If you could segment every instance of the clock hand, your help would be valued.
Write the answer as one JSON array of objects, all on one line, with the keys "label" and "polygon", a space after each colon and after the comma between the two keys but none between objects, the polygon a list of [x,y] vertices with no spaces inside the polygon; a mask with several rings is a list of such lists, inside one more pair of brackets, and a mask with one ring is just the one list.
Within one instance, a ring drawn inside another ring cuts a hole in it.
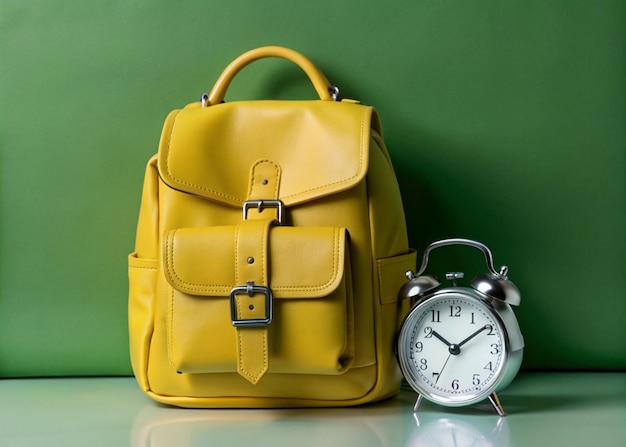
[{"label": "clock hand", "polygon": [[453,353],[450,353],[447,358],[439,373],[437,374],[437,378],[435,382],[435,384],[437,384],[440,378],[442,373],[446,366],[452,354]]},{"label": "clock hand", "polygon": [[431,333],[437,338],[441,341],[448,346],[449,346],[452,344],[449,342],[444,338],[437,332],[433,330]]},{"label": "clock hand", "polygon": [[486,325],[479,329],[462,341],[457,345],[459,348],[468,342],[476,336],[482,332],[486,330],[491,329],[491,325],[487,324]]},{"label": "clock hand", "polygon": [[448,346],[448,349],[451,355],[456,355],[460,354],[460,345],[450,343],[438,333],[437,332],[433,330],[431,333],[437,338],[441,341]]}]

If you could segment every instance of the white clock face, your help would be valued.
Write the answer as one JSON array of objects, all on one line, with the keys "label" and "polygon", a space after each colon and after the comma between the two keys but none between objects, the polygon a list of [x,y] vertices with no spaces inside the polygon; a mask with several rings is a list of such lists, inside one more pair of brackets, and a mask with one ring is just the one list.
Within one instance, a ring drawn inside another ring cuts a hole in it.
[{"label": "white clock face", "polygon": [[421,303],[411,311],[402,328],[398,344],[398,354],[401,366],[408,382],[415,390],[429,400],[453,406],[471,404],[483,399],[495,390],[507,359],[506,336],[500,319],[489,309],[488,305],[471,295],[456,291],[437,294]]}]

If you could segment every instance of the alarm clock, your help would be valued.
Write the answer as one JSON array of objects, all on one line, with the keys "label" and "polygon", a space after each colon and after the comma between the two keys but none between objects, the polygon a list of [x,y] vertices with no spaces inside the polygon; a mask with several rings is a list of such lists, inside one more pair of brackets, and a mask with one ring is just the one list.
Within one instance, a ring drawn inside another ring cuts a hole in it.
[{"label": "alarm clock", "polygon": [[[510,384],[519,370],[523,355],[524,343],[520,328],[511,306],[517,306],[521,303],[519,289],[507,278],[508,269],[505,265],[497,272],[494,267],[491,251],[482,243],[467,239],[455,238],[441,240],[431,244],[425,249],[421,266],[417,272],[407,271],[408,282],[400,289],[399,298],[411,300],[412,306],[401,326],[397,340],[396,352],[400,368],[407,382],[419,394],[414,407],[416,413],[423,398],[440,405],[454,407],[470,405],[488,399],[501,417],[506,414],[496,393]],[[488,272],[473,279],[468,287],[457,286],[457,282],[464,277],[463,272],[449,272],[445,278],[452,281],[452,286],[444,287],[434,275],[424,275],[432,250],[450,245],[464,245],[479,249],[485,256]]]}]

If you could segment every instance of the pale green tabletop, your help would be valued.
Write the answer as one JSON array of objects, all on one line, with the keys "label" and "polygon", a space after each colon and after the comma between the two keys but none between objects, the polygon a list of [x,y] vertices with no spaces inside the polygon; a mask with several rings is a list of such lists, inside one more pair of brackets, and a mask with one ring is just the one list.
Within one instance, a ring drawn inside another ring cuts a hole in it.
[{"label": "pale green tabletop", "polygon": [[416,416],[411,412],[416,394],[404,390],[394,399],[363,407],[336,409],[257,410],[188,410],[159,406],[142,395],[132,378],[42,379],[0,380],[0,443],[1,447],[28,446],[154,446],[298,446],[363,446],[474,446],[538,446],[542,445],[600,447],[626,447],[626,373],[526,373],[519,376],[511,386],[499,395],[508,416],[499,418],[488,404],[450,410],[424,402]]}]

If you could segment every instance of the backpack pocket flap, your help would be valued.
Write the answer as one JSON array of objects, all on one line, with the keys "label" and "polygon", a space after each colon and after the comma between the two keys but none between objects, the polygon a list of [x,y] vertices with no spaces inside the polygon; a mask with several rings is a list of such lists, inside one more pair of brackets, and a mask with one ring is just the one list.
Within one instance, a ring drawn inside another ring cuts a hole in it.
[{"label": "backpack pocket flap", "polygon": [[[267,258],[269,285],[275,298],[320,298],[330,295],[340,284],[344,275],[347,231],[343,228],[325,227],[288,227],[279,226],[270,228]],[[228,296],[233,288],[243,284],[236,284],[236,239],[237,227],[232,226],[204,227],[185,228],[169,231],[164,239],[163,256],[163,271],[168,282],[173,288],[188,295],[220,297]]]},{"label": "backpack pocket flap", "polygon": [[202,108],[190,106],[170,113],[163,128],[158,157],[159,175],[169,187],[234,207],[241,207],[249,196],[249,177],[251,167],[260,160],[269,160],[281,167],[282,175],[278,198],[287,206],[305,202],[346,190],[361,182],[367,173],[372,113],[371,107],[355,104],[325,101],[239,101]]}]

